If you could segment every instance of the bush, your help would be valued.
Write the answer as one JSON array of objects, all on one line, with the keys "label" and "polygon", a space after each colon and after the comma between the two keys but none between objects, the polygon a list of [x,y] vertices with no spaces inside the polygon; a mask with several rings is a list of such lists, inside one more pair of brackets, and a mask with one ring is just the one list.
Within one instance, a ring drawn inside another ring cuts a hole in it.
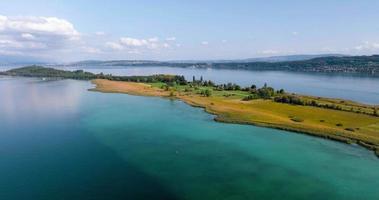
[{"label": "bush", "polygon": [[295,122],[302,122],[305,120],[298,117],[292,117],[291,120]]},{"label": "bush", "polygon": [[192,88],[188,87],[187,86],[184,90],[185,92],[189,92],[193,91]]},{"label": "bush", "polygon": [[174,90],[173,92],[171,89],[170,93],[170,97],[176,96],[175,95]]},{"label": "bush", "polygon": [[353,128],[345,128],[346,131],[349,131],[354,132],[356,130]]},{"label": "bush", "polygon": [[341,123],[337,123],[336,126],[341,127],[344,125]]},{"label": "bush", "polygon": [[297,105],[305,105],[304,101],[299,98],[299,97],[292,95],[284,95],[282,96],[278,96],[274,98],[274,101],[277,102],[290,104]]},{"label": "bush", "polygon": [[249,101],[252,100],[257,99],[259,98],[255,95],[249,95],[245,97],[241,100],[244,101]]},{"label": "bush", "polygon": [[212,91],[209,89],[204,89],[206,90],[203,90],[199,93],[203,96],[210,97],[212,95]]},{"label": "bush", "polygon": [[378,109],[376,108],[374,108],[373,113],[374,116],[379,116]]}]

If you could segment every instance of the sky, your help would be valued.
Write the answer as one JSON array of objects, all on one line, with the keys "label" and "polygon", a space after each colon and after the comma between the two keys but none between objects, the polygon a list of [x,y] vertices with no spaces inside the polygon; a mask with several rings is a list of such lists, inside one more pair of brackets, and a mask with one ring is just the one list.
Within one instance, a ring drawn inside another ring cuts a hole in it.
[{"label": "sky", "polygon": [[0,58],[36,59],[41,61],[66,62],[94,59],[101,60],[125,59],[168,60],[196,60],[237,59],[283,55],[306,54],[325,54],[336,53],[354,55],[364,55],[379,54],[379,0],[321,0],[315,1],[299,0],[267,1],[243,0],[224,1],[218,0],[140,0],[136,1],[124,0],[38,0],[29,1],[13,0],[11,1],[0,1]]}]

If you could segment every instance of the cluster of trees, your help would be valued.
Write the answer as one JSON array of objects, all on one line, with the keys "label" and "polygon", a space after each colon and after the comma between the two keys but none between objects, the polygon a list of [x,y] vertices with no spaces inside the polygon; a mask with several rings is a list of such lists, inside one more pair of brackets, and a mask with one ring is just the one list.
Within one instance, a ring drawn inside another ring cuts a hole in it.
[{"label": "cluster of trees", "polygon": [[[279,96],[276,96],[274,99],[275,102],[285,103],[289,104],[298,105],[307,105],[305,104],[307,103],[298,97],[294,95],[283,95]],[[311,104],[316,103],[316,104],[318,103],[314,101],[313,100]]]},{"label": "cluster of trees", "polygon": [[[253,85],[249,87],[242,87],[239,85],[234,83],[220,84],[217,85],[210,81],[203,80],[203,79],[202,75],[198,81],[195,76],[193,76],[192,81],[192,82],[187,83],[192,87],[203,86],[208,87],[212,87],[216,90],[219,91],[245,91],[250,93],[250,94],[242,100],[250,100],[262,98],[265,99],[269,99],[273,97],[278,94],[283,94],[285,93],[283,89],[276,91],[271,87],[267,86],[266,82],[263,87],[259,88],[258,89],[256,85]],[[204,96],[211,96],[211,90],[207,89],[201,91],[200,94]]]},{"label": "cluster of trees", "polygon": [[214,87],[215,85],[215,83],[209,80],[203,80],[203,79],[202,75],[198,81],[195,76],[193,76],[192,80],[193,81],[188,83],[192,86],[199,86],[210,87]]},{"label": "cluster of trees", "polygon": [[200,95],[208,97],[212,95],[212,90],[208,89],[204,89],[206,90],[201,90],[200,93]]},{"label": "cluster of trees", "polygon": [[59,70],[51,68],[46,68],[38,66],[28,66],[30,67],[26,67],[15,69],[9,70],[3,73],[5,75],[18,76],[33,77],[37,77],[58,78],[64,78],[77,79],[86,80],[95,78],[95,75],[92,73],[82,71],[84,70],[69,71]]},{"label": "cluster of trees", "polygon": [[173,85],[177,84],[181,85],[185,85],[188,83],[187,82],[184,77],[185,76],[169,75],[161,75],[141,76],[119,76],[105,75],[98,74],[100,75],[96,75],[96,78],[102,78],[110,80],[120,81],[137,82],[153,83],[154,82],[161,82],[165,83],[169,85]]},{"label": "cluster of trees", "polygon": [[220,84],[215,86],[216,90],[222,91],[224,90],[231,91],[236,90],[238,90],[236,91],[241,90],[241,86],[238,85],[233,83],[229,83],[225,84]]},{"label": "cluster of trees", "polygon": [[279,95],[281,96],[276,96],[274,99],[275,102],[284,103],[295,105],[312,106],[317,107],[321,107],[329,109],[339,110],[343,110],[342,106],[337,105],[333,104],[321,104],[314,100],[308,101],[302,99],[295,95]]},{"label": "cluster of trees", "polygon": [[83,70],[69,71],[62,70],[51,68],[47,68],[39,66],[29,66],[26,67],[9,70],[3,73],[5,75],[30,77],[65,78],[84,80],[97,79],[105,79],[119,81],[142,82],[152,83],[153,82],[161,82],[173,85],[173,84],[186,85],[187,83],[186,79],[182,76],[172,75],[162,75],[140,76],[114,76],[110,74],[102,74],[104,73],[96,74],[88,72],[84,72]]},{"label": "cluster of trees", "polygon": [[244,88],[243,91],[249,91],[250,93],[251,94],[243,98],[244,102],[245,101],[256,99],[271,99],[271,98],[276,96],[279,94],[283,94],[286,92],[282,89],[281,89],[277,91],[274,90],[274,88],[267,86],[266,82],[263,87],[259,88],[256,87],[256,85],[253,85],[249,88]]},{"label": "cluster of trees", "polygon": [[359,109],[354,110],[354,109],[352,106],[349,111],[349,109],[344,109],[342,106],[334,104],[318,103],[318,102],[314,100],[308,101],[302,99],[295,95],[279,95],[273,98],[275,102],[290,104],[295,105],[311,106],[325,108],[327,109],[340,110],[346,111],[359,113],[373,115],[373,116],[377,116],[379,117],[378,109],[377,108],[373,108],[373,112],[365,112]]}]

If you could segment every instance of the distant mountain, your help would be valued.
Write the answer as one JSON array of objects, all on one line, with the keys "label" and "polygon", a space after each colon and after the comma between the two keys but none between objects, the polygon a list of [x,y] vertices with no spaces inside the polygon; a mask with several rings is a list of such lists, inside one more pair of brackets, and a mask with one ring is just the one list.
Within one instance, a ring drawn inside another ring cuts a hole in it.
[{"label": "distant mountain", "polygon": [[247,62],[278,62],[297,61],[309,60],[311,59],[323,57],[342,57],[347,55],[339,54],[316,54],[314,55],[296,55],[278,56],[264,57],[258,58],[254,58],[244,59],[240,61]]},{"label": "distant mountain", "polygon": [[90,65],[95,66],[128,66],[149,65],[155,65],[159,66],[166,65],[170,65],[174,64],[183,65],[205,63],[211,64],[214,63],[235,63],[264,62],[278,62],[293,61],[297,61],[308,60],[321,57],[341,57],[345,55],[339,54],[318,54],[316,55],[299,55],[277,56],[268,57],[252,58],[245,59],[225,60],[177,60],[165,61],[143,60],[110,60],[106,61],[98,60],[88,60],[76,62],[67,65],[79,65],[86,66]]},{"label": "distant mountain", "polygon": [[[215,63],[211,64],[210,68],[221,69],[233,69],[256,70],[276,70],[287,71],[310,72],[335,73],[355,73],[379,76],[379,55],[374,55],[370,56],[342,56],[321,57],[315,58],[308,60],[292,61],[274,62],[243,62],[221,63]],[[208,68],[210,66],[203,66]]]},{"label": "distant mountain", "polygon": [[152,65],[156,64],[159,65],[166,62],[157,61],[147,60],[110,60],[106,61],[96,60],[88,60],[84,61],[81,61],[67,64],[67,65],[72,66],[126,66],[145,65]]},{"label": "distant mountain", "polygon": [[95,60],[89,60],[66,64],[62,66],[96,67],[119,66],[137,66],[141,67],[148,66],[157,66],[180,67],[184,68],[188,67],[195,68],[233,69],[254,70],[277,70],[286,71],[309,72],[338,73],[355,73],[379,76],[379,55],[365,56],[344,56],[340,54],[324,54],[320,55],[299,55],[279,56],[260,58],[256,58],[236,60],[220,60],[198,61],[165,61],[143,60],[111,60],[107,61]]},{"label": "distant mountain", "polygon": [[330,54],[326,55],[304,55],[282,56],[237,60],[232,60],[228,61],[224,60],[220,61],[173,61],[165,62],[157,61],[135,60],[98,61],[84,61],[76,63],[76,65],[95,66],[159,66],[182,67],[207,68],[222,69],[233,69],[256,70],[275,70],[288,71],[311,72],[345,73],[358,73],[379,76],[379,55],[365,56],[347,56]]},{"label": "distant mountain", "polygon": [[278,56],[262,57],[254,58],[240,59],[220,60],[180,60],[168,61],[166,62],[173,63],[230,63],[241,62],[239,63],[246,62],[277,62],[294,61],[309,60],[314,58],[325,57],[340,57],[345,56],[347,55],[339,54],[313,54],[307,55],[309,54],[305,54],[303,55],[292,55]]}]

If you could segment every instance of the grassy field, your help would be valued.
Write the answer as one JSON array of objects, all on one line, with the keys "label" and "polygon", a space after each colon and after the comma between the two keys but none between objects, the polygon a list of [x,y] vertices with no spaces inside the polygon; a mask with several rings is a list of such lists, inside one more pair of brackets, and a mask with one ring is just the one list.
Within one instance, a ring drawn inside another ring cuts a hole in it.
[{"label": "grassy field", "polygon": [[[106,92],[126,93],[136,95],[168,97],[179,99],[191,105],[205,108],[206,111],[217,116],[215,120],[224,122],[233,123],[251,124],[255,125],[275,128],[310,134],[316,136],[340,141],[348,143],[357,143],[365,147],[375,151],[379,154],[379,118],[370,114],[372,106],[363,105],[349,101],[306,96],[301,96],[301,98],[312,100],[316,100],[320,103],[334,103],[344,107],[344,110],[335,110],[309,106],[293,105],[274,102],[273,100],[266,100],[260,99],[249,101],[240,100],[250,94],[243,91],[217,91],[213,90],[211,96],[207,97],[200,95],[200,91],[212,88],[204,87],[188,88],[188,86],[176,86],[168,88],[162,83],[147,84],[141,83],[123,82],[104,80],[94,80],[93,82],[96,86],[95,91]],[[364,110],[368,113],[358,113],[353,111],[359,109]]]}]

